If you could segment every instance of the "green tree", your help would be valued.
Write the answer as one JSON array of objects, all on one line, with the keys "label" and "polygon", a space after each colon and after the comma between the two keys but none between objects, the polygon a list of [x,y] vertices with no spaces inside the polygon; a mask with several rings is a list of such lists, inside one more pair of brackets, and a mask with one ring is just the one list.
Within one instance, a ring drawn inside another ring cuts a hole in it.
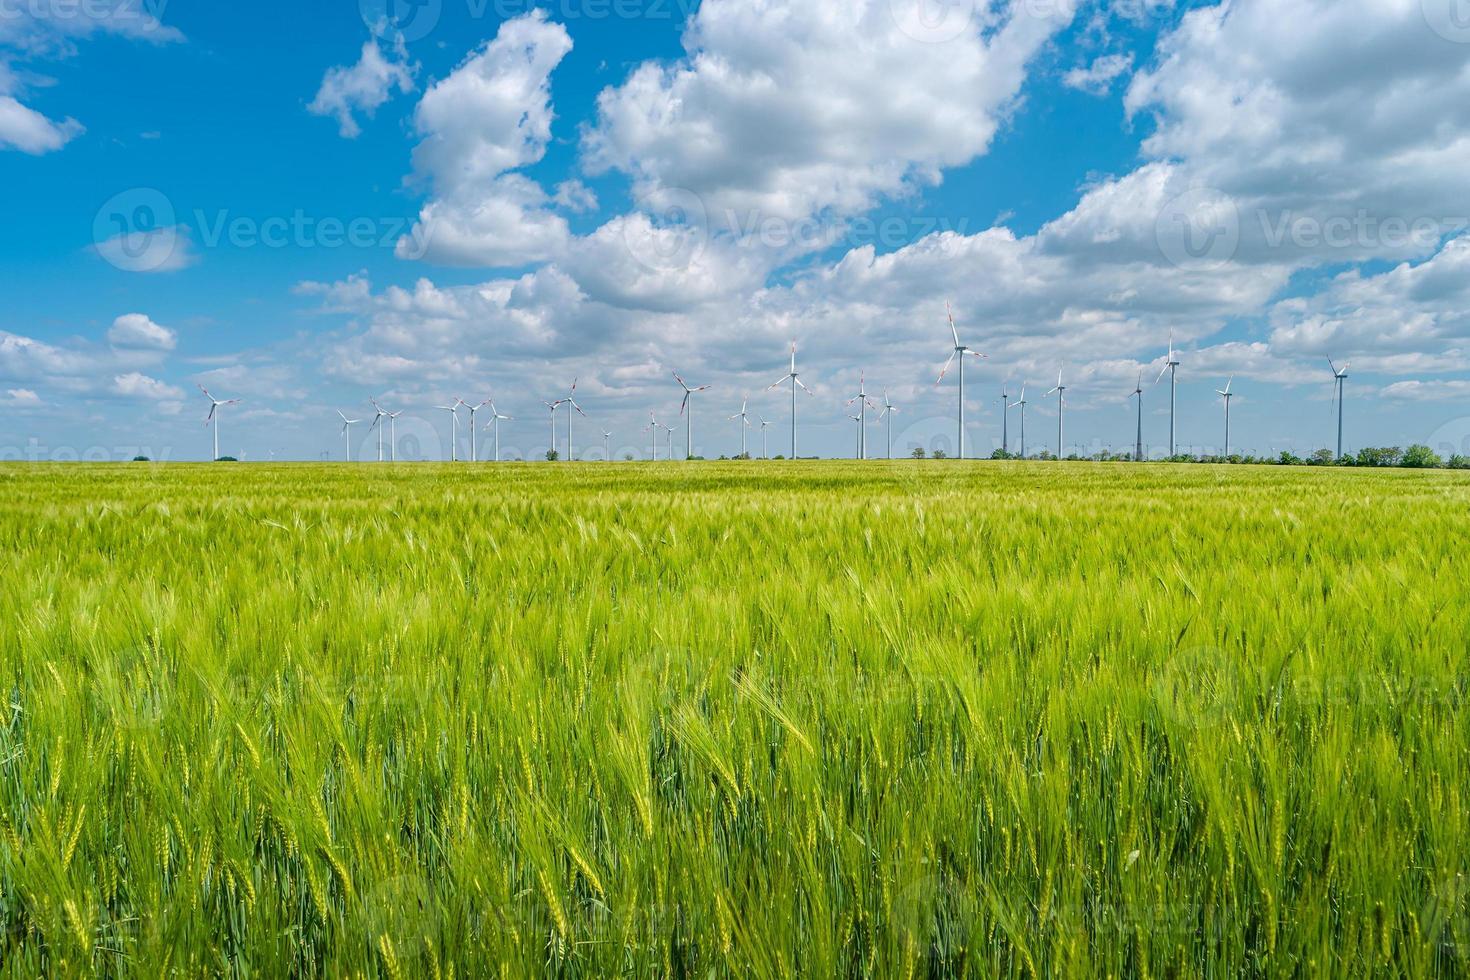
[{"label": "green tree", "polygon": [[1438,468],[1443,465],[1443,461],[1430,447],[1420,444],[1410,446],[1404,453],[1400,464],[1407,468]]},{"label": "green tree", "polygon": [[911,453],[912,458],[917,459],[922,459],[926,458],[926,452],[923,447],[915,447]]}]

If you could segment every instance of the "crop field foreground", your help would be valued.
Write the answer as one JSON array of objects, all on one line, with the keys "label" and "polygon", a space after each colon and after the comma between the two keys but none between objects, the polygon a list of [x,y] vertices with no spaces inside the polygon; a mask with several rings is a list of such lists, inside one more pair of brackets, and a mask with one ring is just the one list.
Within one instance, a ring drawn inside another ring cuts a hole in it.
[{"label": "crop field foreground", "polygon": [[403,977],[1465,976],[1470,973],[1470,717],[1466,702],[1470,599],[1470,481],[1460,474],[1258,467],[905,463],[66,466],[0,466],[0,641],[5,699],[0,726],[0,970],[9,975]]}]

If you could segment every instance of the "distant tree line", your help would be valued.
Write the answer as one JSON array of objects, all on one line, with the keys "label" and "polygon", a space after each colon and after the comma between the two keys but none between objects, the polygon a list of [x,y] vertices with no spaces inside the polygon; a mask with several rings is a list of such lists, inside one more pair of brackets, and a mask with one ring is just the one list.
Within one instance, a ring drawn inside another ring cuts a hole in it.
[{"label": "distant tree line", "polygon": [[[1175,463],[1303,466],[1325,466],[1470,470],[1470,457],[1456,453],[1445,460],[1428,446],[1417,444],[1409,447],[1364,448],[1355,454],[1344,454],[1340,459],[1329,449],[1319,449],[1304,458],[1284,450],[1277,456],[1259,456],[1251,454],[1232,454],[1228,456],[1179,454],[1156,462]],[[1104,451],[1088,456],[1073,454],[1065,458],[1070,461],[1133,462],[1133,452]],[[997,450],[990,457],[997,460],[1022,459],[1018,454]],[[1058,458],[1048,451],[1028,457],[1033,460],[1053,461]],[[922,458],[922,451],[916,451],[915,458]]]}]

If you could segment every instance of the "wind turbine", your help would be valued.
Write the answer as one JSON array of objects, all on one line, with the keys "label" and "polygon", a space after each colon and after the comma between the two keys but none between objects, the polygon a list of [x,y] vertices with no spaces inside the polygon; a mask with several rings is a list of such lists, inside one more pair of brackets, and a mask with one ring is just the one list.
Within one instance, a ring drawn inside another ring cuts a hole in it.
[{"label": "wind turbine", "polygon": [[737,419],[741,419],[741,427],[742,445],[741,456],[744,457],[748,456],[747,445],[747,440],[748,430],[751,426],[748,416],[748,394],[744,399],[740,412],[729,417],[728,421],[732,421]]},{"label": "wind turbine", "polygon": [[858,459],[867,460],[866,435],[866,408],[871,404],[871,399],[867,396],[865,388],[865,370],[860,375],[860,390],[858,394],[847,401],[846,406],[851,406],[854,402],[858,402],[860,406],[860,412],[858,417],[859,427],[858,452]]},{"label": "wind turbine", "polygon": [[[586,414],[574,398],[575,392],[577,387],[578,379],[574,379],[569,395],[563,402],[571,406],[576,412],[586,418]],[[573,413],[568,411],[568,463],[574,459],[573,450]]]},{"label": "wind turbine", "polygon": [[848,418],[858,425],[857,441],[856,444],[857,448],[858,458],[862,458],[863,447],[865,432],[864,418],[860,415],[848,416]]},{"label": "wind turbine", "polygon": [[390,437],[389,454],[390,462],[396,462],[396,420],[403,414],[403,410],[393,413],[388,413],[390,432]]},{"label": "wind turbine", "polygon": [[1225,423],[1224,457],[1228,458],[1230,454],[1230,405],[1232,397],[1231,388],[1233,384],[1233,375],[1224,390],[1217,389],[1217,394],[1221,395],[1224,401]]},{"label": "wind turbine", "polygon": [[383,434],[382,419],[391,417],[378,404],[375,399],[369,399],[375,410],[375,416],[369,431],[377,431],[377,454],[379,463],[383,462]]},{"label": "wind turbine", "polygon": [[1027,403],[1025,395],[1025,386],[1023,382],[1020,399],[1009,407],[1014,408],[1019,407],[1021,411],[1020,418],[1020,456],[1023,460],[1026,458],[1025,443],[1025,410]]},{"label": "wind turbine", "polygon": [[795,460],[797,456],[796,427],[796,391],[798,386],[810,396],[814,394],[800,379],[796,366],[796,358],[797,346],[794,340],[791,345],[791,363],[790,372],[768,388],[773,391],[789,380],[792,384],[791,399],[791,459]]},{"label": "wind turbine", "polygon": [[680,412],[683,416],[687,411],[686,432],[686,459],[692,459],[692,435],[693,419],[692,396],[696,393],[708,390],[711,386],[707,385],[692,388],[675,372],[671,372],[685,393]]},{"label": "wind turbine", "polygon": [[550,434],[551,440],[549,449],[549,453],[556,453],[556,436],[555,417],[563,402],[559,400],[555,402],[542,401],[549,410],[550,414]]},{"label": "wind turbine", "polygon": [[477,443],[476,415],[479,410],[489,405],[491,400],[487,399],[478,405],[471,406],[467,403],[463,403],[469,410],[470,419],[469,424],[470,452],[470,459],[472,463],[478,462]]},{"label": "wind turbine", "polygon": [[968,355],[983,359],[988,356],[971,349],[961,343],[950,306],[947,302],[946,308],[954,342],[954,349],[936,381],[936,388],[940,385],[955,360],[959,359],[958,455],[962,461],[965,457],[964,387],[964,357]]},{"label": "wind turbine", "polygon": [[888,420],[887,431],[887,459],[893,460],[892,443],[892,437],[893,415],[899,412],[898,408],[892,404],[889,399],[886,387],[883,392],[883,406],[878,421]]},{"label": "wind turbine", "polygon": [[500,462],[499,423],[503,421],[513,421],[512,417],[499,413],[492,399],[488,404],[492,417],[485,428],[493,430],[494,454],[494,462]]},{"label": "wind turbine", "polygon": [[362,420],[356,419],[350,419],[343,413],[339,409],[338,413],[343,421],[343,431],[345,446],[345,460],[351,463],[351,446],[350,427],[355,424],[359,424]]},{"label": "wind turbine", "polygon": [[210,392],[201,385],[197,385],[201,391],[211,402],[211,408],[203,425],[208,426],[213,422],[213,460],[217,461],[220,457],[218,424],[219,420],[219,411],[220,407],[235,405],[240,403],[239,399],[226,400],[222,401],[214,398]]},{"label": "wind turbine", "polygon": [[657,462],[657,453],[656,446],[657,430],[659,425],[654,412],[650,411],[650,424],[642,430],[651,433],[650,439],[651,453],[651,460]]},{"label": "wind turbine", "polygon": [[1328,360],[1334,376],[1335,392],[1334,397],[1337,403],[1338,417],[1337,450],[1336,457],[1341,460],[1343,454],[1343,402],[1345,383],[1349,376],[1350,363],[1345,363],[1341,369],[1337,368],[1329,355]]},{"label": "wind turbine", "polygon": [[1177,397],[1177,367],[1181,365],[1177,358],[1173,343],[1174,336],[1172,329],[1170,334],[1168,358],[1155,383],[1161,381],[1165,373],[1169,373],[1171,378],[1169,455],[1172,459],[1176,454],[1176,440],[1177,430],[1176,419]]},{"label": "wind turbine", "polygon": [[1137,411],[1137,426],[1135,452],[1135,462],[1143,462],[1142,413],[1142,404],[1144,392],[1141,385],[1142,377],[1142,372],[1140,370],[1135,390],[1129,395],[1138,399]]},{"label": "wind turbine", "polygon": [[1059,372],[1057,386],[1047,392],[1048,396],[1054,393],[1058,395],[1058,445],[1057,460],[1062,460],[1065,454],[1064,447],[1064,423],[1065,393],[1066,387],[1063,382],[1061,370]]},{"label": "wind turbine", "polygon": [[666,453],[669,461],[672,461],[672,435],[674,431],[674,427],[661,423],[656,423],[657,428],[664,429],[666,436]]},{"label": "wind turbine", "polygon": [[457,462],[458,416],[458,408],[465,404],[462,399],[457,398],[454,404],[447,406],[437,406],[438,410],[442,410],[451,414],[452,422],[451,462]]},{"label": "wind turbine", "polygon": [[605,460],[609,462],[611,461],[610,447],[610,440],[613,434],[609,431],[603,430],[602,433],[604,441],[604,452]]},{"label": "wind turbine", "polygon": [[762,447],[763,459],[768,459],[766,433],[766,429],[773,423],[760,417],[760,429],[762,441]]},{"label": "wind turbine", "polygon": [[1002,452],[1004,456],[1009,456],[1008,425],[1010,403],[1008,391],[1008,381],[1003,386],[1002,398],[1003,400],[1003,441]]}]

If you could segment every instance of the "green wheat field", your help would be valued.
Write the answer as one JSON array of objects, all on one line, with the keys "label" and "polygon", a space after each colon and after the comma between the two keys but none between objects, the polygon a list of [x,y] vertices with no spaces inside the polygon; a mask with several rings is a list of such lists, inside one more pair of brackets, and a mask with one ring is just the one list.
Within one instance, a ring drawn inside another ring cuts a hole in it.
[{"label": "green wheat field", "polygon": [[1235,467],[909,462],[437,466],[0,466],[0,646],[5,702],[0,727],[0,971],[8,975],[403,977],[1171,977],[1464,976],[1470,973],[1470,598],[1470,480],[1460,473]]}]

